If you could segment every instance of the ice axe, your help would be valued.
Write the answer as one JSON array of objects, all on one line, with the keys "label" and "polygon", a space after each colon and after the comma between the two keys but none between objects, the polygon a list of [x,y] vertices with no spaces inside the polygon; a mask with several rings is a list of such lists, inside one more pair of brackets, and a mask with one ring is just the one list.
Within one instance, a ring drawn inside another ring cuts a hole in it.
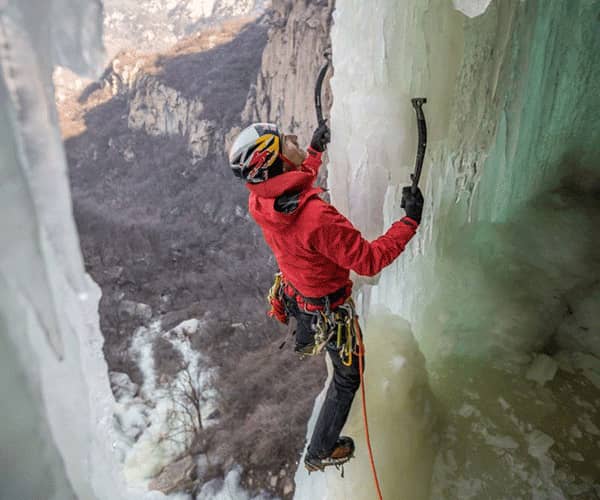
[{"label": "ice axe", "polygon": [[412,183],[411,190],[412,194],[416,193],[421,174],[425,152],[427,144],[427,130],[425,118],[422,108],[422,105],[426,103],[427,99],[423,97],[419,97],[417,98],[412,98],[411,101],[416,113],[418,133],[418,146],[416,156],[415,169],[411,176]]},{"label": "ice axe", "polygon": [[326,61],[319,71],[315,87],[315,105],[318,125],[322,125],[326,121],[323,117],[322,108],[321,96],[322,90],[322,85],[326,74],[330,64],[330,53],[325,51],[324,56]]}]

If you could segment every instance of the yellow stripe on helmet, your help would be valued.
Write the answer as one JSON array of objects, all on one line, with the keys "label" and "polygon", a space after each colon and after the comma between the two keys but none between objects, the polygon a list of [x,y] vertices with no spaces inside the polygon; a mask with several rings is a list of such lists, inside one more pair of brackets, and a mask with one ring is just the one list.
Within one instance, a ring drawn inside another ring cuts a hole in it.
[{"label": "yellow stripe on helmet", "polygon": [[266,150],[272,153],[269,158],[266,164],[267,167],[271,166],[276,160],[278,156],[280,149],[280,140],[278,135],[269,133],[261,136],[256,140],[257,150],[260,151]]}]

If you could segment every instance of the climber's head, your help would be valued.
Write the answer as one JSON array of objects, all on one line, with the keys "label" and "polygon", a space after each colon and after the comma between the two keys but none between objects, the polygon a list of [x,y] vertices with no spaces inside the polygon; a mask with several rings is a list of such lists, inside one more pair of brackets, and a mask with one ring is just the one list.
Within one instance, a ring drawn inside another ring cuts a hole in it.
[{"label": "climber's head", "polygon": [[241,131],[235,140],[230,150],[229,157],[230,165],[234,174],[250,183],[259,183],[287,171],[298,168],[306,155],[298,146],[297,137],[292,135],[283,135],[276,125],[268,123],[255,123]]}]

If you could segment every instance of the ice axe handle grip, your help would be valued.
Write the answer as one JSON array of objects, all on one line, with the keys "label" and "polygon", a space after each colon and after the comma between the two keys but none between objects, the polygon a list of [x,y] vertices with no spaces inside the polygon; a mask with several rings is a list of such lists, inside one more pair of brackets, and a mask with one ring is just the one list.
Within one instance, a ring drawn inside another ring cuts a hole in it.
[{"label": "ice axe handle grip", "polygon": [[411,190],[412,194],[416,193],[421,174],[423,162],[427,144],[427,130],[425,117],[421,106],[427,102],[426,98],[421,97],[419,98],[412,98],[411,101],[416,113],[418,133],[418,145],[414,173],[411,174],[412,183]]},{"label": "ice axe handle grip", "polygon": [[325,120],[323,117],[321,96],[323,80],[329,67],[330,61],[329,59],[330,55],[326,52],[324,56],[326,60],[325,64],[321,68],[318,75],[315,87],[315,105],[318,125],[324,124]]}]

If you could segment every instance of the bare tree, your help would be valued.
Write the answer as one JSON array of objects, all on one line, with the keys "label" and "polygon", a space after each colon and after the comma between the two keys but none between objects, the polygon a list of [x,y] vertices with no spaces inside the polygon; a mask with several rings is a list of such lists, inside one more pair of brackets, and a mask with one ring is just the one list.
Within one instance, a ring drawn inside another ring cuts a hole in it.
[{"label": "bare tree", "polygon": [[184,445],[186,454],[195,454],[204,451],[206,438],[204,434],[204,426],[201,412],[203,400],[199,386],[198,376],[194,375],[188,363],[180,372],[179,376],[170,384],[170,390],[169,394],[172,404],[171,408],[167,414],[166,422],[168,430],[162,439],[170,440]]}]

